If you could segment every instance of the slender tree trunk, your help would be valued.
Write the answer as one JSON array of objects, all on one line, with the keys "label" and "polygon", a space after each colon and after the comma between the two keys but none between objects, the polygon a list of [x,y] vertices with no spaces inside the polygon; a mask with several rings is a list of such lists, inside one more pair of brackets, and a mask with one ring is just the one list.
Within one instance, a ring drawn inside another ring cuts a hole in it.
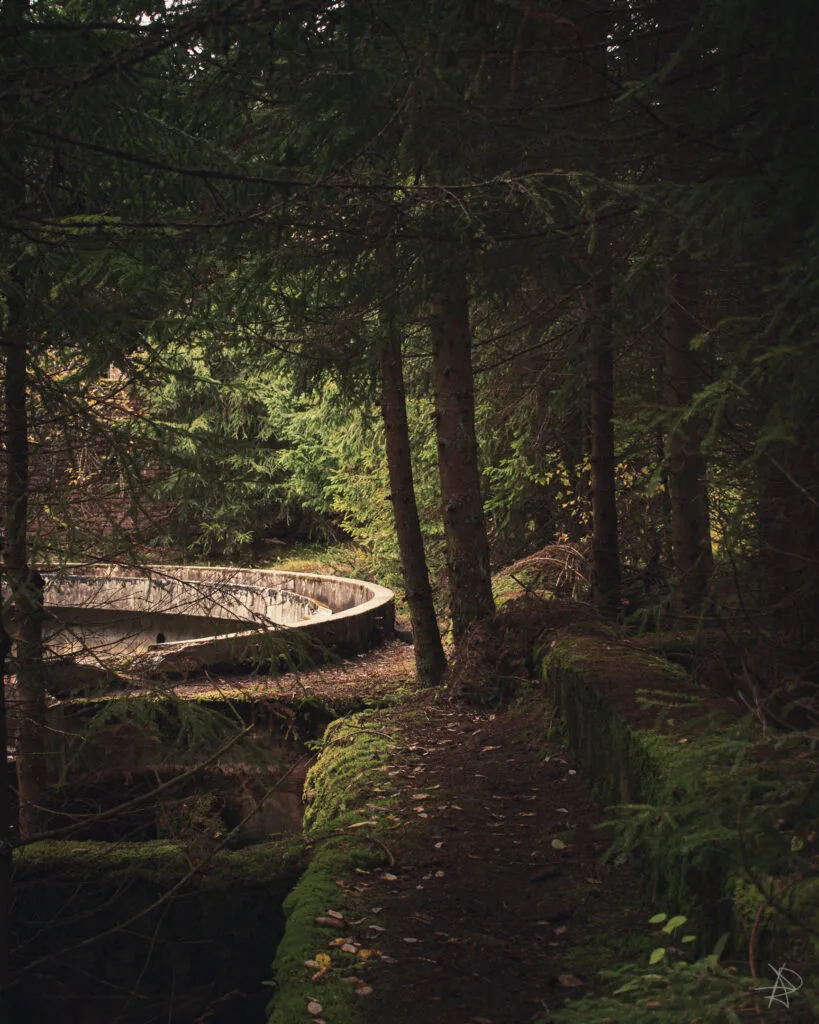
[{"label": "slender tree trunk", "polygon": [[[614,398],[614,364],[611,307],[611,285],[610,268],[607,264],[589,289],[589,302],[591,355],[591,482],[593,525],[592,591],[595,607],[605,616],[615,618],[621,614],[621,572],[619,551],[615,475]],[[608,259],[607,251],[602,258]]]},{"label": "slender tree trunk", "polygon": [[482,504],[475,425],[474,394],[467,282],[462,272],[450,271],[443,278],[431,301],[431,329],[433,350],[438,460],[445,529],[453,634],[457,643],[470,624],[494,613],[488,542]]},{"label": "slender tree trunk", "polygon": [[[621,617],[621,581],[615,475],[614,392],[614,364],[612,290],[613,234],[607,218],[594,211],[592,216],[588,264],[592,272],[592,279],[585,291],[585,301],[590,364],[590,485],[593,527],[592,544],[592,596],[596,609],[607,618]],[[609,0],[602,0],[583,22],[586,47],[585,59],[577,68],[583,96],[598,97],[602,89],[608,88],[610,77],[608,41],[613,23]],[[590,131],[603,134],[596,148],[592,165],[602,179],[611,178],[613,108],[609,101],[600,106],[595,104],[587,114]],[[591,204],[595,200],[594,189],[584,190],[586,203]]]},{"label": "slender tree trunk", "polygon": [[446,669],[446,661],[437,622],[415,496],[402,362],[401,342],[393,317],[388,313],[384,318],[386,337],[380,364],[381,394],[381,409],[386,435],[386,451],[396,532],[405,582],[405,593],[411,621],[417,677],[422,686],[434,686],[440,682]]},{"label": "slender tree trunk", "polygon": [[12,896],[12,821],[8,763],[8,736],[5,685],[6,660],[11,648],[11,639],[0,617],[0,751],[2,755],[2,777],[0,781],[0,1024],[5,1024],[7,1017],[4,1007],[6,987],[10,980],[9,947],[9,925]]},{"label": "slender tree trunk", "polygon": [[794,650],[815,641],[819,633],[819,496],[816,485],[819,469],[810,437],[802,436],[795,444],[773,444],[763,457],[760,469],[759,527],[761,565],[761,606],[766,612],[770,628]]},{"label": "slender tree trunk", "polygon": [[20,325],[21,295],[9,295],[9,327],[4,338],[5,360],[5,380],[4,384],[6,449],[5,564],[14,612],[18,723],[17,736],[17,762],[20,836],[26,839],[41,830],[42,810],[47,783],[45,752],[45,698],[42,641],[43,613],[43,582],[36,570],[30,566],[27,535],[28,517],[29,453],[27,403],[27,349],[25,332]]},{"label": "slender tree trunk", "polygon": [[670,430],[667,440],[669,496],[670,500],[673,567],[672,584],[672,611],[678,615],[698,614],[706,605],[713,565],[706,477],[706,460],[702,450],[705,427],[701,417],[687,413],[702,380],[698,356],[690,347],[698,329],[692,312],[696,307],[695,267],[690,258],[682,256],[673,261],[669,271],[664,330],[666,400],[669,407],[684,418]]}]

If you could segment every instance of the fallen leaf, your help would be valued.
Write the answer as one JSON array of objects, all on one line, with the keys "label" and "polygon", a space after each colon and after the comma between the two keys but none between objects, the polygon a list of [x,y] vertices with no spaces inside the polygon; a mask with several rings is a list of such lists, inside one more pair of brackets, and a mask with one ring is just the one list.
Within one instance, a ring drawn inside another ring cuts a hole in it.
[{"label": "fallen leaf", "polygon": [[435,878],[441,878],[445,877],[445,873],[443,870],[439,870],[434,873]]},{"label": "fallen leaf", "polygon": [[357,950],[357,955],[358,959],[362,960],[366,960],[377,954],[377,950],[370,948],[362,948]]},{"label": "fallen leaf", "polygon": [[418,943],[421,941],[416,938],[410,937],[406,937],[402,939],[406,943],[413,944]]},{"label": "fallen leaf", "polygon": [[558,808],[555,810],[559,813],[564,813],[568,814],[569,813],[568,809],[564,808],[560,807],[562,808]]},{"label": "fallen leaf", "polygon": [[572,975],[568,974],[563,974],[558,977],[559,984],[564,987],[584,987],[584,982]]},{"label": "fallen leaf", "polygon": [[487,752],[499,749],[501,748],[498,746],[493,745],[489,745],[482,748],[482,752]]},{"label": "fallen leaf", "polygon": [[532,817],[536,816],[536,812],[518,812],[517,816],[524,817]]},{"label": "fallen leaf", "polygon": [[354,954],[357,953],[357,946],[348,942],[341,946],[341,951]]},{"label": "fallen leaf", "polygon": [[443,845],[443,841],[434,844],[434,848],[437,849],[441,849]]},{"label": "fallen leaf", "polygon": [[343,927],[343,922],[335,918],[327,916],[320,916],[315,918],[315,923],[320,925],[339,928]]},{"label": "fallen leaf", "polygon": [[567,926],[562,925],[554,929],[554,934],[559,936],[565,934],[568,930]]},{"label": "fallen leaf", "polygon": [[416,801],[421,800],[429,799],[429,794],[425,793],[418,793],[412,795],[411,799]]},{"label": "fallen leaf", "polygon": [[577,774],[576,770],[569,770],[568,773],[569,775],[573,775],[572,776]]},{"label": "fallen leaf", "polygon": [[356,994],[360,996],[369,996],[373,990],[371,986],[367,985],[362,985],[356,989]]},{"label": "fallen leaf", "polygon": [[329,968],[332,963],[332,959],[330,955],[326,953],[318,953],[315,959],[316,965],[322,968]]},{"label": "fallen leaf", "polygon": [[307,1012],[312,1016],[317,1016],[323,1012],[323,1008],[321,1004],[311,999],[307,1004]]},{"label": "fallen leaf", "polygon": [[340,980],[345,983],[350,983],[359,985],[364,984],[362,980],[354,976],[348,976],[350,977],[345,977]]},{"label": "fallen leaf", "polygon": [[326,910],[327,915],[338,920],[344,920],[344,915],[338,911],[330,910]]},{"label": "fallen leaf", "polygon": [[551,846],[555,849],[567,849],[567,844],[561,840],[556,838],[551,841]]},{"label": "fallen leaf", "polygon": [[450,805],[452,809],[457,810],[463,810],[463,808],[462,807],[454,803]]},{"label": "fallen leaf", "polygon": [[391,873],[387,872],[382,875],[384,879],[389,881],[393,881],[397,880],[397,876]]},{"label": "fallen leaf", "polygon": [[378,933],[384,933],[387,929],[383,927],[376,925],[369,925],[367,929],[372,930]]},{"label": "fallen leaf", "polygon": [[310,968],[315,968],[319,966],[318,962],[313,959],[309,959],[304,961],[304,965]]},{"label": "fallen leaf", "polygon": [[375,820],[368,820],[354,823],[347,826],[347,829],[355,829],[366,826],[371,825],[376,825],[379,823]]}]

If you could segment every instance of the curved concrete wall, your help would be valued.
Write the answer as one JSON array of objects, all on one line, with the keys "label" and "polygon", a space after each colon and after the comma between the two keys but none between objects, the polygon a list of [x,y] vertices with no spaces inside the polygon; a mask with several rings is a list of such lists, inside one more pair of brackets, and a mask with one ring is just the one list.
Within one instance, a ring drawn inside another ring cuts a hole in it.
[{"label": "curved concrete wall", "polygon": [[[214,628],[210,635],[149,644],[140,664],[144,670],[154,673],[188,671],[209,666],[233,665],[273,658],[294,649],[299,654],[309,649],[314,657],[323,647],[348,655],[367,649],[392,633],[394,622],[394,592],[378,585],[348,578],[278,571],[191,566],[148,566],[142,569],[104,565],[84,568],[65,577],[47,577],[46,607],[94,609],[116,614],[127,631],[129,617],[144,616],[162,617],[165,621],[198,619],[201,625],[213,620]],[[289,637],[294,643],[282,644]]]},{"label": "curved concrete wall", "polygon": [[70,575],[63,577],[46,577],[45,601],[46,607],[68,607],[191,617],[263,624],[293,624],[314,616],[325,617],[331,613],[327,607],[308,597],[279,586],[244,585],[220,580],[212,581],[191,580],[164,574],[150,576],[119,575],[101,577],[97,575]]}]

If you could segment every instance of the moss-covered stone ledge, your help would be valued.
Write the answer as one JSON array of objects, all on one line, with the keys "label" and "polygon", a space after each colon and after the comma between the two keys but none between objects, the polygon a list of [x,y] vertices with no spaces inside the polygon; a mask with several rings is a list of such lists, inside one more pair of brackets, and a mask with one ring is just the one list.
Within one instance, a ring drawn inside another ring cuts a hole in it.
[{"label": "moss-covered stone ledge", "polygon": [[[602,803],[619,806],[621,844],[637,851],[658,909],[685,913],[695,920],[701,952],[708,953],[722,933],[731,932],[733,949],[793,963],[796,951],[804,962],[816,961],[819,942],[806,936],[819,911],[819,888],[815,883],[815,838],[819,816],[819,789],[809,763],[797,756],[784,767],[787,746],[805,742],[797,737],[774,744],[762,742],[762,729],[748,716],[742,720],[739,706],[696,685],[683,670],[631,643],[604,636],[563,636],[541,662],[541,675],[583,772]],[[765,909],[771,895],[781,891],[784,916]],[[788,819],[782,829],[780,815]]]},{"label": "moss-covered stone ledge", "polygon": [[173,1003],[174,1019],[195,1019],[229,992],[241,992],[243,1003],[263,1011],[265,994],[261,984],[283,928],[282,903],[304,868],[304,842],[291,839],[234,851],[212,852],[201,843],[182,845],[168,842],[121,843],[54,841],[37,843],[16,850],[13,863],[13,904],[10,918],[13,970],[22,980],[10,993],[23,1019],[117,1020],[167,1019]]},{"label": "moss-covered stone ledge", "polygon": [[[307,775],[305,786],[305,838],[313,850],[309,867],[285,902],[286,927],[273,964],[274,995],[268,1007],[268,1024],[306,1024],[325,1019],[333,1024],[348,1024],[359,1019],[362,1001],[367,994],[367,961],[374,951],[358,937],[367,920],[367,908],[361,904],[367,874],[387,863],[386,848],[379,837],[389,829],[391,804],[390,783],[382,770],[394,746],[389,733],[377,722],[377,711],[366,711],[331,723],[326,730],[319,756]],[[377,812],[366,804],[372,801],[375,779],[379,788]]]}]

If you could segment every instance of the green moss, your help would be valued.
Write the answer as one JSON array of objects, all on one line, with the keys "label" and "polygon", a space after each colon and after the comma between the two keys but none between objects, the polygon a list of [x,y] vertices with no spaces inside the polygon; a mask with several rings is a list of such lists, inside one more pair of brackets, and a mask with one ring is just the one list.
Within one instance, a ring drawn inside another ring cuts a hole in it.
[{"label": "green moss", "polygon": [[[305,1009],[311,997],[323,1006],[323,1016],[337,1024],[354,1020],[361,1004],[352,985],[344,983],[342,976],[354,967],[357,978],[367,971],[365,965],[355,963],[354,959],[327,944],[344,932],[315,923],[330,910],[361,916],[353,895],[336,884],[384,862],[380,848],[361,841],[361,829],[342,835],[334,834],[366,820],[377,822],[368,828],[370,834],[377,834],[381,818],[373,818],[365,803],[372,801],[374,786],[383,791],[376,794],[379,808],[390,806],[390,781],[383,770],[395,745],[374,711],[368,710],[330,724],[325,732],[321,753],[306,778],[305,796],[309,803],[305,817],[305,835],[316,845],[309,867],[285,902],[286,929],[273,965],[275,994],[269,1006],[268,1024],[297,1024],[311,1020]],[[305,966],[305,961],[314,959],[318,953],[331,953],[333,968],[315,983],[311,981],[316,968]]]},{"label": "green moss", "polygon": [[377,711],[368,710],[330,724],[326,731],[321,755],[308,773],[305,785],[305,799],[308,804],[304,821],[306,835],[317,834],[369,815],[364,806],[371,797],[374,785],[386,791],[378,794],[378,805],[386,806],[389,800],[390,783],[382,769],[395,745],[388,734],[379,725]]},{"label": "green moss", "polygon": [[[191,855],[184,846],[166,841],[127,843],[44,841],[15,850],[13,871],[16,883],[30,882],[39,877],[91,882],[102,878],[122,875],[170,886],[191,872]],[[209,886],[227,884],[254,886],[276,884],[277,878],[290,882],[304,858],[305,846],[301,840],[287,839],[235,851],[223,850],[214,854],[191,879],[191,884]]]},{"label": "green moss", "polygon": [[[268,1024],[297,1024],[310,1019],[305,1009],[310,998],[318,1000],[324,1009],[323,1016],[337,1024],[355,1019],[357,998],[352,985],[343,982],[341,968],[353,966],[351,957],[327,946],[330,940],[345,933],[315,923],[317,917],[325,916],[329,909],[341,912],[356,910],[353,898],[339,888],[335,882],[349,877],[357,869],[366,870],[383,861],[380,855],[360,844],[339,844],[329,841],[317,850],[307,870],[283,905],[287,920],[284,938],[279,945],[273,965],[275,994],[269,1006]],[[320,981],[311,981],[316,968],[305,965],[305,961],[314,959],[318,953],[330,953],[334,966]],[[356,976],[361,978],[364,968],[358,964],[355,969]]]}]

